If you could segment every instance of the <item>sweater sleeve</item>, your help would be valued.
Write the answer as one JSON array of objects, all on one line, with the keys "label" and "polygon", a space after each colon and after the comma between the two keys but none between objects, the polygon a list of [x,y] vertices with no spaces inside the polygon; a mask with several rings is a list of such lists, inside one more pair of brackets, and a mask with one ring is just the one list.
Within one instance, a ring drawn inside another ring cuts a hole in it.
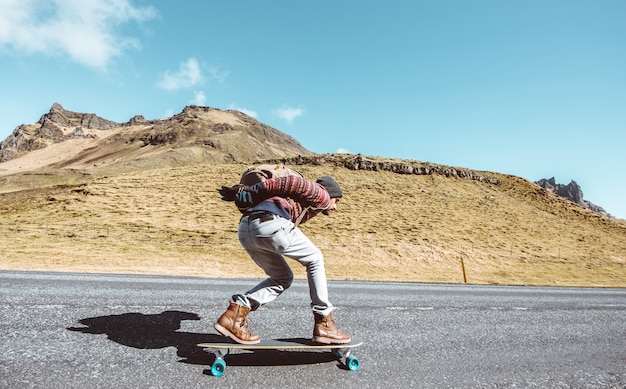
[{"label": "sweater sleeve", "polygon": [[288,176],[286,177],[278,177],[267,180],[257,184],[259,194],[263,197],[268,198],[276,196],[286,198],[290,198],[297,202],[306,206],[311,206],[317,209],[325,209],[329,207],[330,203],[330,197],[325,188],[315,182],[296,176]]}]

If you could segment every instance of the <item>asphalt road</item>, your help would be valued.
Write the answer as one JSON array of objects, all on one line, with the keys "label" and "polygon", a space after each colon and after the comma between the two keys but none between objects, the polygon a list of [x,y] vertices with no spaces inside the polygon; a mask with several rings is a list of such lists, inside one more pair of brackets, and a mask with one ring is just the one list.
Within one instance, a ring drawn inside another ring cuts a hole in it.
[{"label": "asphalt road", "polygon": [[[626,289],[585,289],[344,282],[331,282],[330,293],[337,308],[334,315],[340,327],[366,343],[354,351],[362,365],[358,371],[344,370],[328,352],[244,352],[227,356],[228,367],[222,378],[209,375],[214,357],[195,347],[196,343],[219,340],[211,325],[226,307],[230,294],[251,288],[256,280],[235,280],[165,277],[19,272],[1,271],[0,276],[0,388],[189,388],[212,387],[253,388],[337,387],[354,388],[545,387],[626,387]],[[253,314],[251,329],[266,338],[309,337],[312,331],[312,315],[308,308],[308,290],[304,281],[297,281],[283,296]]]}]

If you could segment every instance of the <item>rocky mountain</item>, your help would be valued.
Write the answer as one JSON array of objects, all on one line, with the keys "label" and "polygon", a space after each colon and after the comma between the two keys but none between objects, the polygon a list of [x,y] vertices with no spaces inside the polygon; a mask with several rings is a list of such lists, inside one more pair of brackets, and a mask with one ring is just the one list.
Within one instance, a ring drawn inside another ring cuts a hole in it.
[{"label": "rocky mountain", "polygon": [[583,199],[583,192],[579,185],[573,180],[567,185],[556,183],[554,177],[548,179],[544,179],[534,182],[538,185],[552,193],[556,194],[588,209],[594,212],[610,217],[611,215],[601,207]]},{"label": "rocky mountain", "polygon": [[[18,126],[10,136],[0,143],[0,162],[12,161],[28,154],[30,160],[33,152],[39,151],[37,156],[41,163],[34,168],[71,168],[82,169],[90,167],[114,164],[173,165],[192,162],[233,162],[312,154],[293,138],[238,111],[225,111],[207,107],[187,106],[178,114],[163,120],[147,120],[142,116],[135,116],[125,123],[119,123],[101,118],[95,114],[72,112],[55,103],[47,114],[43,115],[37,123]],[[50,149],[55,158],[41,156],[44,149]]]}]

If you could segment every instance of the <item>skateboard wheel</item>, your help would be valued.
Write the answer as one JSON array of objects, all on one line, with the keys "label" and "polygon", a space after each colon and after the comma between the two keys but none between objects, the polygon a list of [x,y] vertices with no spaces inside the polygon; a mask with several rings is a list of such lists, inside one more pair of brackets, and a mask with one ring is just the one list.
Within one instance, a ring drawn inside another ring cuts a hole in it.
[{"label": "skateboard wheel", "polygon": [[226,367],[226,363],[223,359],[217,358],[219,359],[216,359],[211,368],[211,374],[214,376],[218,377],[223,375],[225,371]]},{"label": "skateboard wheel", "polygon": [[360,361],[354,356],[348,356],[346,359],[346,367],[351,371],[355,371],[359,369],[360,365]]}]

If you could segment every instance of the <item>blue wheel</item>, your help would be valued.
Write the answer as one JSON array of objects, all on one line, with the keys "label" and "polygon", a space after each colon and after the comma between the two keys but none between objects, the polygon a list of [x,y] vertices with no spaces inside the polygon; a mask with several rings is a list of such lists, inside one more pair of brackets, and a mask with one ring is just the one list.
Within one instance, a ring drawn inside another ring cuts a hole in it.
[{"label": "blue wheel", "polygon": [[360,365],[360,361],[354,356],[348,356],[346,359],[346,364],[347,368],[351,371],[355,371],[359,369]]},{"label": "blue wheel", "polygon": [[225,371],[226,367],[226,364],[224,360],[220,358],[216,359],[211,368],[211,374],[214,376],[218,377],[223,375]]}]

